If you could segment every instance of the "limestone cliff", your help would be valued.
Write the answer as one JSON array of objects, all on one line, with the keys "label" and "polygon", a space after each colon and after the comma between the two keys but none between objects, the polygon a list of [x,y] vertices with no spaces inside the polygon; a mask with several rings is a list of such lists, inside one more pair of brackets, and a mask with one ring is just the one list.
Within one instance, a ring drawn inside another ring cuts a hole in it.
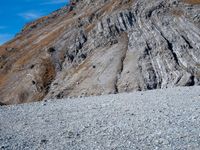
[{"label": "limestone cliff", "polygon": [[0,104],[12,104],[37,101],[52,98],[87,96],[125,92],[129,92],[137,90],[148,90],[160,88],[165,88],[177,86],[190,86],[200,84],[200,0],[138,0],[73,0],[70,5],[62,8],[45,17],[39,19],[29,24],[12,40],[0,47]]}]

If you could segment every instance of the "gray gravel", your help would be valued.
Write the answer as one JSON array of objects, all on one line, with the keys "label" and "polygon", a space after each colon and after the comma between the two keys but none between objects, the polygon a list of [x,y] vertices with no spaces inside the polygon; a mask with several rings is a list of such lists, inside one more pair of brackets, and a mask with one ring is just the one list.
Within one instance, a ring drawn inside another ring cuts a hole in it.
[{"label": "gray gravel", "polygon": [[84,98],[80,99],[60,100],[54,100],[43,102],[13,106],[4,106],[0,107],[0,149],[12,150],[18,150],[25,149],[30,150],[41,149],[54,150],[83,149],[87,150],[94,149],[115,149],[119,150],[130,149],[166,149],[173,150],[177,149],[200,150],[200,87],[187,87],[185,88],[178,88],[163,90],[159,90],[143,92],[137,92],[129,94],[121,94],[97,97]]}]

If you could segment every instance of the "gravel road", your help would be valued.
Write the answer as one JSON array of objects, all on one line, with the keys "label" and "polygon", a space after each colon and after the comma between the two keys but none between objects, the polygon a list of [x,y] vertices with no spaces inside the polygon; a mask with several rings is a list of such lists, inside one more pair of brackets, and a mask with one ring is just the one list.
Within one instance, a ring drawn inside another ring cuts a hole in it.
[{"label": "gravel road", "polygon": [[81,149],[88,150],[92,149],[99,150],[108,149],[119,150],[133,149],[150,150],[158,149],[175,150],[200,150],[200,87],[185,87],[183,88],[175,88],[163,90],[158,90],[143,92],[138,92],[127,94],[121,94],[105,96],[76,99],[57,100],[14,106],[4,106],[0,107],[0,149],[13,150],[21,150],[25,149],[30,150],[77,150]]}]

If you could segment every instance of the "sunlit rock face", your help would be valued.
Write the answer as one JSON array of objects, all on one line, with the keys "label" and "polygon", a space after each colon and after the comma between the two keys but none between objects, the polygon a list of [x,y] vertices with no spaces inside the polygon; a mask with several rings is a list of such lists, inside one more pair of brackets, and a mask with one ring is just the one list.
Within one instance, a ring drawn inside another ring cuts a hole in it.
[{"label": "sunlit rock face", "polygon": [[162,88],[167,88],[177,86],[191,86],[200,84],[200,1],[198,0],[139,0],[72,0],[70,6],[66,6],[48,16],[41,18],[27,25],[14,39],[0,47],[0,104],[14,104],[37,101],[52,98],[58,99],[63,98],[79,97],[135,91],[138,90],[148,90]]}]

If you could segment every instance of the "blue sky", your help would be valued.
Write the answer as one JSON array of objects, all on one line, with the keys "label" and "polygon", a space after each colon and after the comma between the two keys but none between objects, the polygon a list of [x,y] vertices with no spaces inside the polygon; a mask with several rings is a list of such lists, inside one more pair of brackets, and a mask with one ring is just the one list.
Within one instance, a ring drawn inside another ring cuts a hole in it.
[{"label": "blue sky", "polygon": [[36,19],[46,15],[53,11],[54,11],[67,4],[69,0],[0,0],[0,45],[11,39],[15,36],[16,33],[20,32],[20,31],[26,23],[30,22]]}]

